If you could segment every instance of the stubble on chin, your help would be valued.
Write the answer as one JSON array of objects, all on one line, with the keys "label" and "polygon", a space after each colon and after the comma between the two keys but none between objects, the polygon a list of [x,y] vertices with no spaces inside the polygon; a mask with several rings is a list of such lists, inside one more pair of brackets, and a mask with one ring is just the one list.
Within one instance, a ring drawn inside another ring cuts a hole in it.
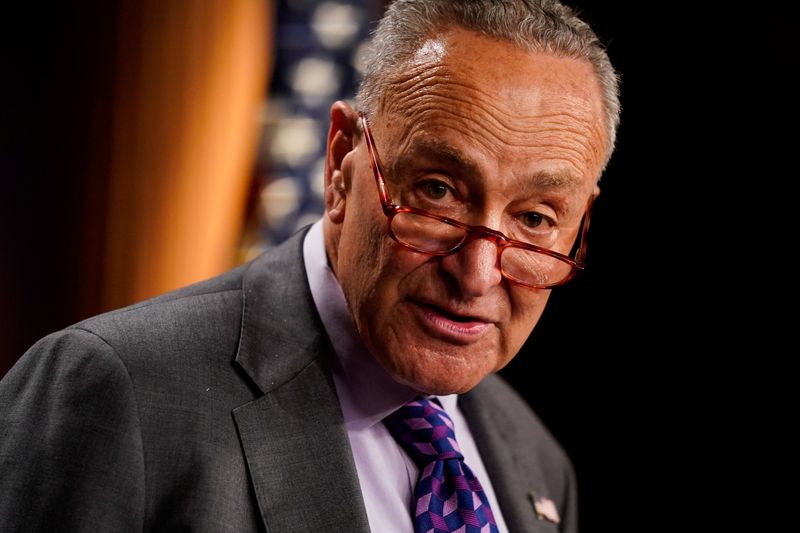
[{"label": "stubble on chin", "polygon": [[389,335],[383,338],[392,340],[378,349],[378,361],[396,382],[414,389],[420,393],[442,395],[467,392],[473,388],[487,375],[493,372],[494,368],[489,365],[484,366],[487,351],[485,348],[456,346],[448,348],[426,343],[424,339],[412,340],[406,338],[409,332],[395,324],[389,331]]}]

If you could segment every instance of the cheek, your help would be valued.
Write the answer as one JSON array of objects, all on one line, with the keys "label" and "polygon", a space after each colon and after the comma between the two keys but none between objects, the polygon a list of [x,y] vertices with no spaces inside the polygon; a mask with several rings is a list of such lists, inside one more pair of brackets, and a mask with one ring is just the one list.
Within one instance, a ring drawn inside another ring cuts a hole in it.
[{"label": "cheek", "polygon": [[363,301],[367,300],[374,291],[383,269],[381,236],[377,225],[361,217],[360,219],[346,222],[343,230],[339,248],[340,266],[339,279],[351,309],[355,310],[363,305]]},{"label": "cheek", "polygon": [[340,271],[338,277],[357,327],[362,336],[369,338],[382,320],[387,318],[391,309],[399,299],[399,284],[413,263],[415,254],[403,250],[388,236],[385,216],[380,212],[360,213],[345,222],[340,242]]},{"label": "cheek", "polygon": [[507,344],[505,352],[510,355],[509,360],[517,353],[530,335],[533,329],[538,322],[544,310],[550,295],[551,290],[532,290],[519,287],[515,287],[512,291],[512,315],[504,335]]},{"label": "cheek", "polygon": [[374,329],[379,324],[386,321],[391,315],[393,310],[409,291],[413,292],[413,287],[420,284],[414,282],[420,277],[419,266],[427,259],[396,244],[384,231],[379,237],[383,240],[362,250],[369,250],[359,255],[363,270],[370,272],[358,280],[359,286],[353,289],[364,293],[359,320],[363,323],[370,323]]},{"label": "cheek", "polygon": [[363,268],[374,275],[363,275],[355,279],[355,283],[347,296],[358,331],[372,353],[376,355],[390,371],[404,365],[405,356],[410,346],[419,341],[414,335],[408,335],[415,330],[410,329],[408,310],[403,304],[407,296],[416,292],[432,274],[423,267],[427,258],[414,253],[396,244],[390,237],[386,236],[381,244],[372,248],[369,254],[360,254]]}]

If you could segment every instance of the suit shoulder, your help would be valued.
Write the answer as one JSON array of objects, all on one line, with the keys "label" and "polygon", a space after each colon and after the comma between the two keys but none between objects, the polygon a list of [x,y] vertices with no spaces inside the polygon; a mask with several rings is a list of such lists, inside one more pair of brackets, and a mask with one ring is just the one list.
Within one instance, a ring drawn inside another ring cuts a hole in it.
[{"label": "suit shoulder", "polygon": [[222,275],[132,305],[95,316],[71,326],[66,330],[84,330],[98,336],[122,354],[126,353],[125,346],[158,343],[165,347],[180,339],[202,341],[206,337],[228,337],[237,335],[241,318],[242,294],[242,279],[249,265],[244,265]]},{"label": "suit shoulder", "polygon": [[[60,331],[43,338],[27,351],[0,382],[0,502],[0,520],[8,531],[27,531],[128,530],[132,524],[140,523],[144,505],[144,467],[138,406],[127,368],[111,347],[99,337],[87,331],[77,329]],[[86,502],[109,501],[109,495],[114,495],[115,504],[92,506]]]},{"label": "suit shoulder", "polygon": [[125,315],[144,315],[152,310],[160,307],[191,306],[199,301],[232,292],[240,292],[242,287],[242,280],[250,264],[246,264],[218,276],[181,288],[177,289],[143,301],[89,318],[76,324],[72,327],[88,329],[101,324],[105,321]]},{"label": "suit shoulder", "polygon": [[89,331],[75,328],[63,330],[49,334],[38,341],[19,359],[2,380],[3,387],[0,392],[8,394],[8,398],[24,396],[31,384],[38,382],[52,386],[65,380],[89,386],[95,380],[102,381],[113,377],[120,384],[126,382],[128,378],[125,366],[112,347],[101,337]]}]

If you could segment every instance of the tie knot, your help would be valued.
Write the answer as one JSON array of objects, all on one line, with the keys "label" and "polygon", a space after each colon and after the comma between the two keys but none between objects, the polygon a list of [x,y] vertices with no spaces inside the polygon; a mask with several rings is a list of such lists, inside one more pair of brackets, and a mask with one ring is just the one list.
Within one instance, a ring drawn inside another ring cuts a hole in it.
[{"label": "tie knot", "polygon": [[410,456],[421,469],[434,461],[449,459],[464,459],[455,437],[453,422],[436,399],[431,400],[426,398],[419,397],[405,405],[384,419],[384,423],[394,438]]}]

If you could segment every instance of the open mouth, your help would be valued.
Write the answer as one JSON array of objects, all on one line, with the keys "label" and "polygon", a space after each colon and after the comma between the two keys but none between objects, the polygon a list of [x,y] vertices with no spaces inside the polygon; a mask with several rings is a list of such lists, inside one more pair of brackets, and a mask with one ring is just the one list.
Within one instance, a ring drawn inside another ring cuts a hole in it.
[{"label": "open mouth", "polygon": [[428,304],[420,304],[421,306],[426,308],[450,320],[461,323],[482,322],[480,319],[472,316],[460,315],[454,314],[440,307],[434,305]]},{"label": "open mouth", "polygon": [[488,331],[492,323],[483,318],[472,315],[457,314],[436,305],[425,302],[415,302],[419,315],[426,330],[433,335],[451,343],[468,344],[475,342],[479,339]]}]

